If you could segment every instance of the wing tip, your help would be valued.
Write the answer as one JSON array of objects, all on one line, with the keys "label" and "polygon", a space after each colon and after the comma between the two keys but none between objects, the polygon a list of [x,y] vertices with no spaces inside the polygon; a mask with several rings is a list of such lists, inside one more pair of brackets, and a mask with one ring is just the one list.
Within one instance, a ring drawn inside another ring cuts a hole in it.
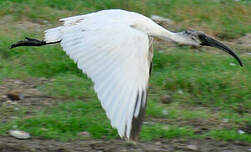
[{"label": "wing tip", "polygon": [[[144,89],[141,93],[141,98],[139,98],[140,94],[140,93],[139,91],[137,95],[135,107],[136,109],[137,104],[140,102],[140,107],[139,114],[137,116],[133,115],[132,124],[131,132],[130,133],[129,140],[136,141],[138,140],[140,131],[141,131],[142,126],[144,118],[146,107],[147,103],[146,105],[146,101],[147,91],[145,90]],[[141,99],[141,101],[137,101],[139,100],[137,99]],[[135,110],[134,108],[134,113],[135,111]]]},{"label": "wing tip", "polygon": [[[136,98],[135,106],[134,109],[132,117],[131,126],[133,127],[128,128],[127,124],[125,124],[125,127],[123,132],[121,133],[119,133],[120,138],[128,142],[131,142],[138,141],[140,132],[142,127],[144,117],[146,108],[146,101],[147,91],[145,90],[142,91],[138,91]],[[137,104],[140,104],[140,109],[138,113],[138,115],[134,115],[135,111],[136,113]],[[115,125],[114,128],[116,128]]]}]

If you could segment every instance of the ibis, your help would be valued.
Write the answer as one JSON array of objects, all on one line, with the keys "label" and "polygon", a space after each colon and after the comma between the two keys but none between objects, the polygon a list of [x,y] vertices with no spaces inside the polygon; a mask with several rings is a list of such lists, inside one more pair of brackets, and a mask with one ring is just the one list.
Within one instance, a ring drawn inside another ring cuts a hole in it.
[{"label": "ibis", "polygon": [[11,48],[22,46],[40,46],[59,43],[68,56],[77,64],[78,68],[82,70],[94,83],[94,88],[105,112],[111,123],[112,127],[117,129],[119,136],[124,139],[134,141],[138,139],[142,124],[147,103],[147,94],[149,77],[151,73],[153,50],[153,39],[157,38],[185,45],[196,46],[209,46],[218,48],[233,56],[242,67],[243,65],[240,59],[229,47],[200,31],[192,30],[187,30],[180,32],[171,32],[159,25],[149,18],[141,14],[124,10],[116,9],[109,9],[87,14],[60,19],[63,24],[58,27],[46,30],[44,40],[39,40],[31,38],[26,38],[12,45]]}]

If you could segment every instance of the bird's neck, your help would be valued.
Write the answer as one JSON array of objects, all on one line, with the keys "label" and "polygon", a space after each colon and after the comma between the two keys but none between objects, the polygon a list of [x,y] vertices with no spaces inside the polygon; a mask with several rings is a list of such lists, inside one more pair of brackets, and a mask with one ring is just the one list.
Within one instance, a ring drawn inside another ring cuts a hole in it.
[{"label": "bird's neck", "polygon": [[132,27],[147,34],[152,37],[156,37],[167,41],[175,42],[179,44],[187,44],[187,40],[182,33],[183,32],[179,32],[177,33],[169,31],[161,26],[152,21],[150,21],[146,23],[148,24],[144,24],[138,23],[140,24],[134,24]]},{"label": "bird's neck", "polygon": [[163,40],[174,42],[178,43],[182,43],[182,40],[179,34],[174,32],[169,31],[161,27],[161,28],[158,32],[157,30],[156,37],[157,37]]},{"label": "bird's neck", "polygon": [[177,33],[169,31],[166,29],[160,26],[157,29],[159,30],[156,30],[149,34],[151,35],[151,36],[159,38],[163,40],[168,41],[174,42],[180,44],[184,43],[184,39],[181,35],[180,33]]}]

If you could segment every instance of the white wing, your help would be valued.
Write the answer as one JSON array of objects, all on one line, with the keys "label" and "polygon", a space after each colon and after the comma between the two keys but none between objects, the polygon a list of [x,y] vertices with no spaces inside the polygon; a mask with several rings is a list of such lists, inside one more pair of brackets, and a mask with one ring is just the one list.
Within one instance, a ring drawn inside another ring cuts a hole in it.
[{"label": "white wing", "polygon": [[[107,24],[94,28],[89,28],[87,24],[75,24],[67,27],[63,26],[56,30],[61,30],[62,34],[60,37],[62,47],[70,57],[72,59],[76,62],[79,68],[91,78],[94,83],[94,87],[98,97],[101,102],[102,106],[105,110],[107,115],[110,120],[113,127],[117,128],[118,132],[121,137],[125,137],[129,139],[135,139],[140,129],[146,105],[146,97],[148,84],[150,63],[149,60],[149,40],[148,35],[127,25],[114,23],[113,25]],[[53,36],[53,29],[47,31],[46,35],[50,36],[50,31]],[[70,21],[66,24],[70,25]]]}]

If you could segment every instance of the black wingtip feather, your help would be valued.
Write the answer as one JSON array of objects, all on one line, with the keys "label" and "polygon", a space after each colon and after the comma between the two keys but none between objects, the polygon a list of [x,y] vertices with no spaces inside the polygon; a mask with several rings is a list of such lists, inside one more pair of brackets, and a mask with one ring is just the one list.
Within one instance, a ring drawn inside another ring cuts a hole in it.
[{"label": "black wingtip feather", "polygon": [[[143,92],[138,92],[136,99],[136,103],[135,105],[134,112],[135,114],[135,110],[139,103],[140,105],[140,110],[138,116],[136,117],[133,116],[132,125],[132,127],[130,135],[130,140],[135,141],[137,141],[139,136],[140,131],[142,126],[145,112],[147,103],[146,104],[147,98],[146,100],[147,94],[146,90],[141,91]],[[141,97],[141,98],[138,97],[142,96]],[[141,99],[141,101],[138,100]]]}]

